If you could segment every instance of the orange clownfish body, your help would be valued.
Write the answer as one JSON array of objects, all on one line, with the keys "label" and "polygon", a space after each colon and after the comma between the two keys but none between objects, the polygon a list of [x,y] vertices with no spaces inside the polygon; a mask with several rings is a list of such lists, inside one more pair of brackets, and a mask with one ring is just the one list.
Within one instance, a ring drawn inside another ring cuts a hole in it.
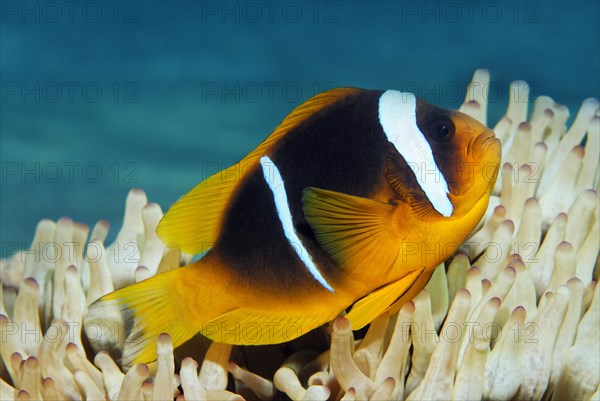
[{"label": "orange clownfish body", "polygon": [[483,217],[499,169],[501,146],[491,131],[463,113],[440,109],[404,92],[343,88],[321,93],[295,109],[262,144],[237,164],[205,180],[176,203],[159,223],[158,234],[169,247],[193,254],[209,249],[199,261],[113,292],[91,305],[85,323],[107,324],[107,309],[118,307],[126,326],[136,327],[122,344],[124,365],[156,360],[155,341],[160,332],[168,332],[176,347],[199,332],[214,341],[238,344],[268,344],[286,342],[334,319],[346,309],[354,330],[361,328],[383,313],[394,313],[425,286],[435,268],[455,251]]}]

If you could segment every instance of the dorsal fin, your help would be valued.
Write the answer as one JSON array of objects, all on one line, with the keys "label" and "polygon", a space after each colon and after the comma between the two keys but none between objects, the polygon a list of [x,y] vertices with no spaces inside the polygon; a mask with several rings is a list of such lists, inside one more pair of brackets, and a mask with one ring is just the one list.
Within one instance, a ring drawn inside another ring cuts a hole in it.
[{"label": "dorsal fin", "polygon": [[292,129],[320,110],[344,98],[361,90],[357,88],[335,88],[314,96],[293,110],[272,133],[271,135],[241,161],[230,167],[213,175],[201,183],[177,201],[169,210],[160,222],[157,231],[160,238],[169,248],[178,249],[185,253],[194,254],[206,251],[212,247],[217,238],[222,221],[227,209],[229,201],[236,187],[263,155],[281,138]]}]

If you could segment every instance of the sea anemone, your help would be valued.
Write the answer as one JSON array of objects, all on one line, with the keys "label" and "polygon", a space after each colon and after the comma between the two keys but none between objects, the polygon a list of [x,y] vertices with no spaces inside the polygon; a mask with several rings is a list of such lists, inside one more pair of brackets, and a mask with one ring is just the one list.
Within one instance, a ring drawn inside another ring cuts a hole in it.
[{"label": "sea anemone", "polygon": [[[507,113],[493,128],[503,143],[503,166],[485,217],[457,255],[438,267],[426,288],[395,315],[375,318],[362,338],[355,339],[348,320],[340,316],[330,327],[331,348],[323,352],[307,350],[292,353],[269,379],[251,371],[236,354],[238,347],[213,342],[203,356],[184,347],[183,358],[175,357],[169,336],[163,333],[158,340],[158,360],[151,365],[137,364],[125,373],[105,350],[94,355],[87,341],[102,344],[110,336],[122,335],[123,327],[81,326],[86,305],[110,291],[191,262],[191,257],[165,247],[154,233],[163,212],[157,204],[148,202],[144,191],[133,189],[127,198],[123,225],[113,245],[103,246],[110,226],[102,220],[92,229],[64,217],[56,222],[43,220],[39,223],[30,249],[13,255],[1,265],[2,295],[0,299],[1,374],[0,395],[1,400],[93,400],[190,400],[277,399],[307,400],[532,399],[599,399],[600,365],[600,298],[598,285],[600,240],[598,187],[599,183],[600,119],[597,99],[586,99],[568,130],[569,109],[544,96],[537,98],[528,114],[528,86],[521,81],[511,84]],[[460,110],[487,124],[489,73],[477,70]],[[258,346],[253,352],[268,360],[272,349]]]}]

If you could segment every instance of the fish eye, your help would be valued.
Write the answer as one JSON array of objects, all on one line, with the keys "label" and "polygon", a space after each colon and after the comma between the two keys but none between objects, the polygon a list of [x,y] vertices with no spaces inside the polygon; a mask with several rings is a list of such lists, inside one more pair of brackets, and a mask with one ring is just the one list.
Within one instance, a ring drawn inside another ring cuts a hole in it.
[{"label": "fish eye", "polygon": [[437,142],[446,142],[452,139],[454,135],[455,131],[455,127],[451,120],[445,117],[434,120],[430,126],[430,130],[429,131],[432,138]]}]

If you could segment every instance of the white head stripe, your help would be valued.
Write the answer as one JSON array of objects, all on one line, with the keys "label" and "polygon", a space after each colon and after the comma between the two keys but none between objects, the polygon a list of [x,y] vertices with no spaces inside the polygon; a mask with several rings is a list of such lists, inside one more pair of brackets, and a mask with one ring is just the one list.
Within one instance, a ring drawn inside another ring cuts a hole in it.
[{"label": "white head stripe", "polygon": [[284,234],[291,246],[310,273],[323,287],[334,293],[333,289],[322,275],[312,259],[309,253],[298,236],[294,228],[285,188],[283,180],[277,167],[268,156],[263,156],[260,160],[264,177],[273,195],[277,212],[284,231]]},{"label": "white head stripe", "polygon": [[421,188],[435,209],[446,218],[453,213],[453,206],[447,195],[449,191],[447,183],[434,160],[431,148],[423,133],[419,129],[416,122],[416,99],[414,94],[392,90],[388,90],[381,95],[379,102],[379,120],[384,132],[388,139],[395,147],[413,170]]}]

